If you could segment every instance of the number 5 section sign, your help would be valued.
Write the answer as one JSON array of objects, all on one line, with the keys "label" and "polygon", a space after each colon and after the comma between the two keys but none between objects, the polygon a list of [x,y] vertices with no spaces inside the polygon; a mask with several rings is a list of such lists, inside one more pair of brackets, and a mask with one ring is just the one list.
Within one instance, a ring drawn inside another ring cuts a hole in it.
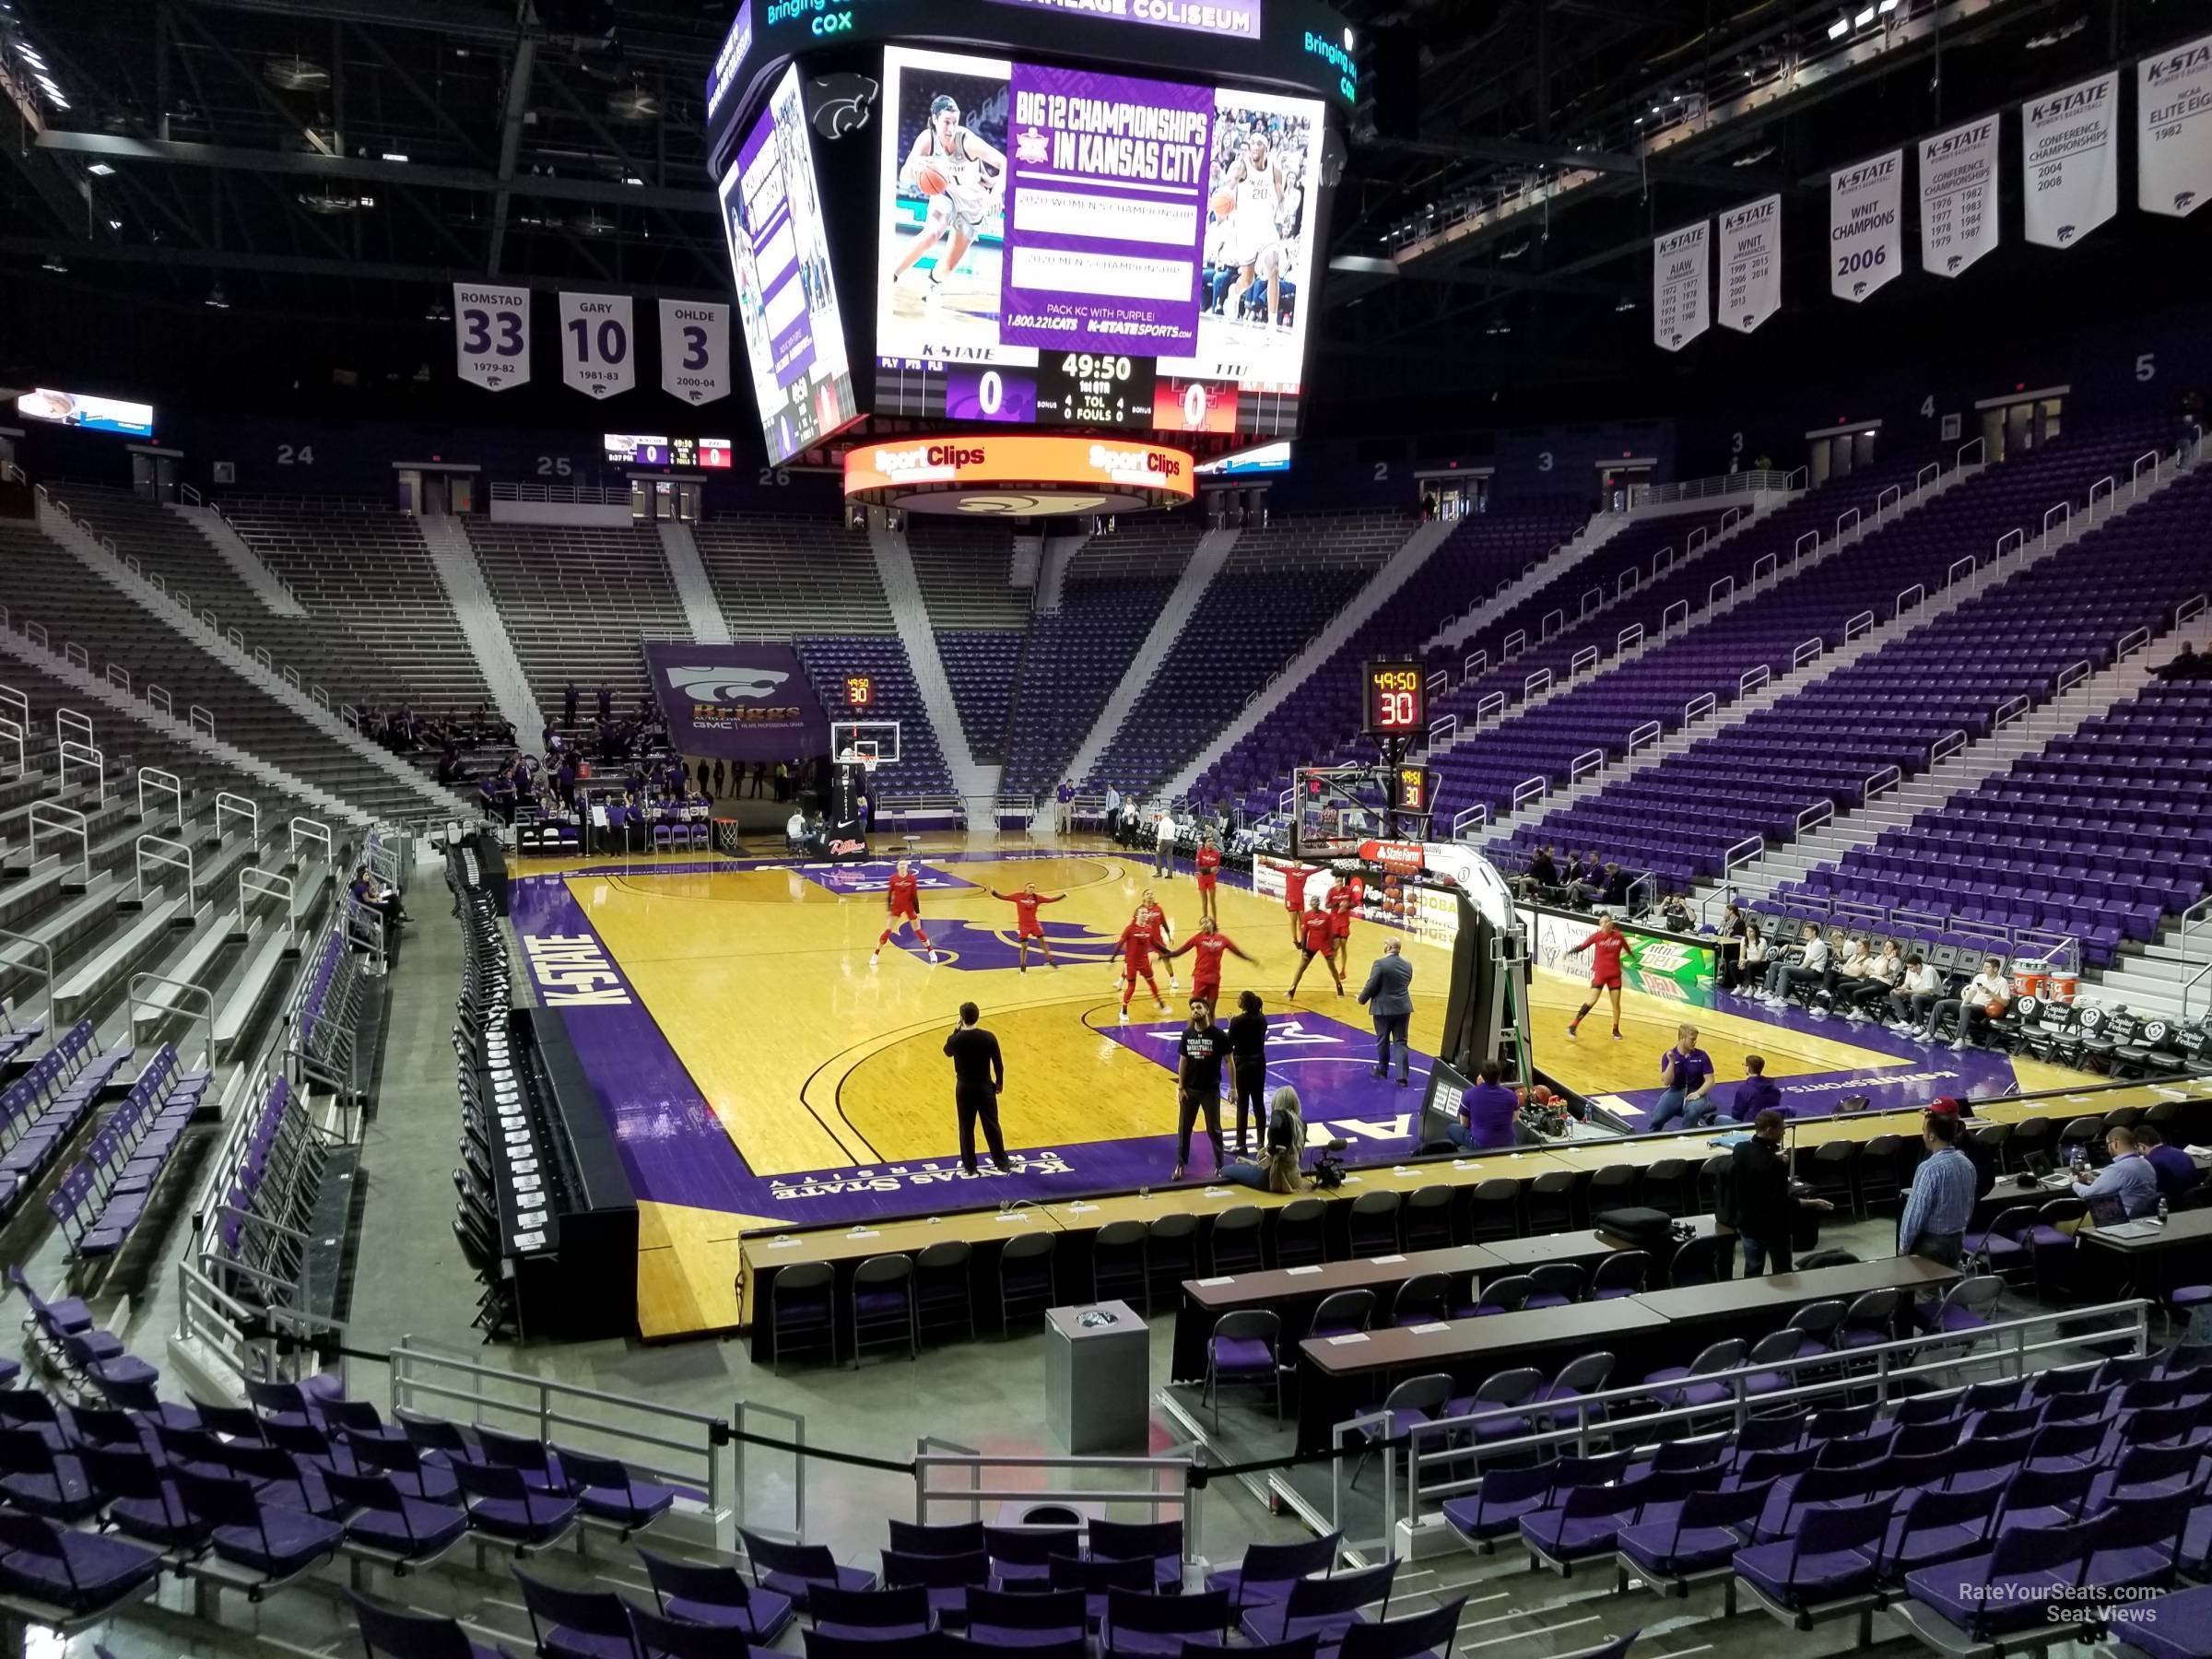
[{"label": "number 5 section sign", "polygon": [[629,391],[635,383],[634,342],[631,299],[627,296],[564,292],[559,295],[563,383],[597,399]]},{"label": "number 5 section sign", "polygon": [[530,379],[529,348],[530,290],[525,288],[510,288],[459,282],[453,285],[457,373],[461,380],[495,393],[524,384]]}]

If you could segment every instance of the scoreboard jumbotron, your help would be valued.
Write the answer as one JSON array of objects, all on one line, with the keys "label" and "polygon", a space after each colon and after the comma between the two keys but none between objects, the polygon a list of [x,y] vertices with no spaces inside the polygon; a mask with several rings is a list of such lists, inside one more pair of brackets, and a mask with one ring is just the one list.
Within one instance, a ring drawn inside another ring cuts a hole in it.
[{"label": "scoreboard jumbotron", "polygon": [[712,161],[765,447],[773,464],[834,465],[857,442],[1059,433],[1182,456],[1180,479],[1077,465],[976,480],[1000,512],[1076,512],[1093,495],[1122,511],[1186,500],[1196,463],[1296,433],[1343,117],[1353,102],[1352,32],[1319,0],[743,0],[707,86]]}]

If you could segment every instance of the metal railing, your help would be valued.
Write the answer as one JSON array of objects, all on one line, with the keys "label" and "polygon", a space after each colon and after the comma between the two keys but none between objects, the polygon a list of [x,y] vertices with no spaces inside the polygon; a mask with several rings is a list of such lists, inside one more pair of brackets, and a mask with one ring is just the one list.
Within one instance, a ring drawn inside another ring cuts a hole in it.
[{"label": "metal railing", "polygon": [[257,842],[259,839],[259,810],[257,803],[251,798],[227,792],[218,794],[215,803],[215,831],[218,840],[223,835],[226,816],[244,818],[248,822],[250,839]]},{"label": "metal railing", "polygon": [[1468,840],[1468,830],[1473,828],[1487,828],[1489,822],[1489,809],[1487,804],[1479,804],[1456,811],[1451,822],[1451,836],[1453,841]]},{"label": "metal railing", "polygon": [[[1193,1479],[1199,1462],[1191,1454],[1143,1457],[985,1454],[924,1450],[919,1447],[913,1463],[916,1523],[929,1524],[932,1504],[953,1503],[980,1517],[982,1506],[1018,1502],[1061,1505],[1081,1510],[1097,1507],[1139,1507],[1150,1522],[1182,1518],[1186,1560],[1196,1547],[1199,1494],[1205,1489]],[[1062,1488],[1023,1483],[1023,1475],[1067,1472],[1074,1477],[1098,1483]],[[1118,1487],[1103,1483],[1116,1473],[1143,1479],[1143,1486]],[[967,1477],[957,1486],[946,1486],[947,1477]],[[1010,1480],[999,1471],[1014,1472]]]},{"label": "metal railing", "polygon": [[[134,1029],[155,1024],[180,1012],[201,1024],[206,1040],[198,1065],[212,1065],[216,1056],[214,1031],[215,1007],[213,992],[209,988],[159,974],[140,971],[129,977],[127,991]],[[150,987],[159,987],[161,992],[149,994]]]},{"label": "metal railing", "polygon": [[70,740],[62,742],[58,748],[59,761],[58,777],[59,786],[65,791],[69,788],[72,772],[91,772],[96,804],[103,808],[106,802],[104,753],[100,749],[88,744]]},{"label": "metal railing", "polygon": [[184,894],[188,909],[197,903],[194,850],[182,841],[155,835],[141,835],[134,843],[135,865],[135,895],[143,903],[147,892],[147,874],[148,865],[164,865],[183,870],[185,880]]},{"label": "metal railing", "polygon": [[271,897],[281,900],[287,926],[292,922],[296,889],[295,884],[287,877],[253,866],[240,871],[236,884],[238,924],[241,929],[244,928],[249,907],[253,898]]},{"label": "metal railing", "polygon": [[[1650,1385],[1639,1384],[1577,1394],[1547,1408],[1539,1418],[1560,1426],[1504,1438],[1478,1439],[1481,1427],[1530,1415],[1526,1403],[1417,1423],[1406,1433],[1403,1454],[1406,1539],[1416,1536],[1445,1501],[1480,1487],[1479,1461],[1513,1461],[1566,1451],[1587,1456],[1598,1442],[1646,1446],[1679,1434],[1743,1426],[1753,1415],[1845,1394],[1862,1402],[1869,1390],[1879,1406],[1891,1404],[1898,1384],[1948,1376],[1954,1387],[1966,1366],[1994,1364],[1999,1375],[2025,1377],[2044,1354],[2079,1356],[2084,1344],[2124,1342],[2137,1357],[2148,1351],[2148,1300],[2137,1299],[1994,1321],[1965,1332],[1939,1332],[1847,1350],[1745,1363],[1731,1370],[1697,1373],[1697,1382],[1723,1386],[1728,1397],[1713,1405],[1659,1406]],[[1393,1557],[1402,1554],[1400,1530],[1389,1515],[1397,1485],[1398,1442],[1390,1439],[1382,1445],[1387,1547]],[[1336,1425],[1332,1444],[1362,1429],[1393,1432],[1386,1416],[1372,1413]],[[1763,1374],[1788,1379],[1781,1388],[1749,1388]],[[1346,1513],[1339,1491],[1335,1515]]]},{"label": "metal railing", "polygon": [[724,1448],[731,1425],[724,1418],[494,1367],[423,1347],[413,1335],[403,1335],[388,1355],[390,1408],[469,1423],[616,1458],[640,1475],[700,1495],[706,1519],[718,1541],[735,1541]]},{"label": "metal railing", "polygon": [[1797,475],[1774,469],[1748,469],[1692,480],[1650,486],[1642,495],[1641,504],[1659,505],[1680,501],[1771,491],[1786,491],[1794,487],[1790,481]]},{"label": "metal railing", "polygon": [[296,864],[299,860],[301,841],[321,846],[324,863],[335,863],[335,844],[330,828],[321,821],[296,816],[289,819],[288,851],[289,858]]},{"label": "metal railing", "polygon": [[28,776],[27,749],[24,724],[10,717],[0,716],[0,750],[12,744],[14,754],[14,777],[20,778]]},{"label": "metal railing", "polygon": [[[45,1015],[45,1030],[50,1041],[60,1035],[55,1021],[56,960],[53,946],[31,935],[0,928],[0,938],[36,954],[43,962],[41,980],[44,989]],[[0,951],[0,965],[28,971],[30,965],[21,959],[20,951]]]},{"label": "metal railing", "polygon": [[490,500],[526,502],[629,507],[633,500],[629,488],[601,487],[586,485],[549,485],[494,480],[490,486]]},{"label": "metal railing", "polygon": [[142,767],[137,770],[137,811],[142,821],[149,817],[147,802],[149,790],[157,795],[165,794],[171,798],[174,816],[181,827],[184,821],[181,781],[176,774],[159,768]]},{"label": "metal railing", "polygon": [[83,879],[88,886],[92,873],[89,858],[88,823],[86,815],[80,811],[43,800],[31,803],[27,814],[29,853],[34,865],[40,855],[41,833],[48,839],[76,840],[79,849],[79,865]]}]

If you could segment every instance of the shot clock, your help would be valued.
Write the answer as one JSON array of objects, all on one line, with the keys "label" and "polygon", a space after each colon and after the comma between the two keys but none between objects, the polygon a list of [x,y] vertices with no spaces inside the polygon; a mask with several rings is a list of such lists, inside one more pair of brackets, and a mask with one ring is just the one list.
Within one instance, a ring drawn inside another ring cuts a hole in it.
[{"label": "shot clock", "polygon": [[876,690],[871,675],[850,674],[844,677],[846,706],[853,711],[864,711],[873,708],[876,700]]},{"label": "shot clock", "polygon": [[1421,735],[1426,729],[1424,671],[1420,663],[1385,661],[1367,663],[1363,677],[1363,734],[1371,737],[1402,738]]},{"label": "shot clock", "polygon": [[1418,765],[1402,765],[1396,771],[1397,790],[1396,811],[1409,815],[1424,815],[1430,811],[1430,769]]}]

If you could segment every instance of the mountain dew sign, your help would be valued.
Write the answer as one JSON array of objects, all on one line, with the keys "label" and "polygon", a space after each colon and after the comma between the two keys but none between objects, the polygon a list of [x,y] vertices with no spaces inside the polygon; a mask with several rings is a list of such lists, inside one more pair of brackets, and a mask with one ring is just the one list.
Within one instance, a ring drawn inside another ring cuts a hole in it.
[{"label": "mountain dew sign", "polygon": [[1648,935],[1631,927],[1625,930],[1630,938],[1632,960],[1625,966],[1623,979],[1628,987],[1659,997],[1706,1008],[1713,1006],[1715,951],[1709,946],[1695,944],[1672,936]]},{"label": "mountain dew sign", "polygon": [[[1624,960],[1624,984],[1630,989],[1696,1007],[1713,1007],[1716,950],[1711,944],[1623,924],[1631,959]],[[1587,982],[1593,959],[1588,953],[1571,954],[1595,931],[1595,916],[1521,904],[1516,909],[1536,968]]]}]

